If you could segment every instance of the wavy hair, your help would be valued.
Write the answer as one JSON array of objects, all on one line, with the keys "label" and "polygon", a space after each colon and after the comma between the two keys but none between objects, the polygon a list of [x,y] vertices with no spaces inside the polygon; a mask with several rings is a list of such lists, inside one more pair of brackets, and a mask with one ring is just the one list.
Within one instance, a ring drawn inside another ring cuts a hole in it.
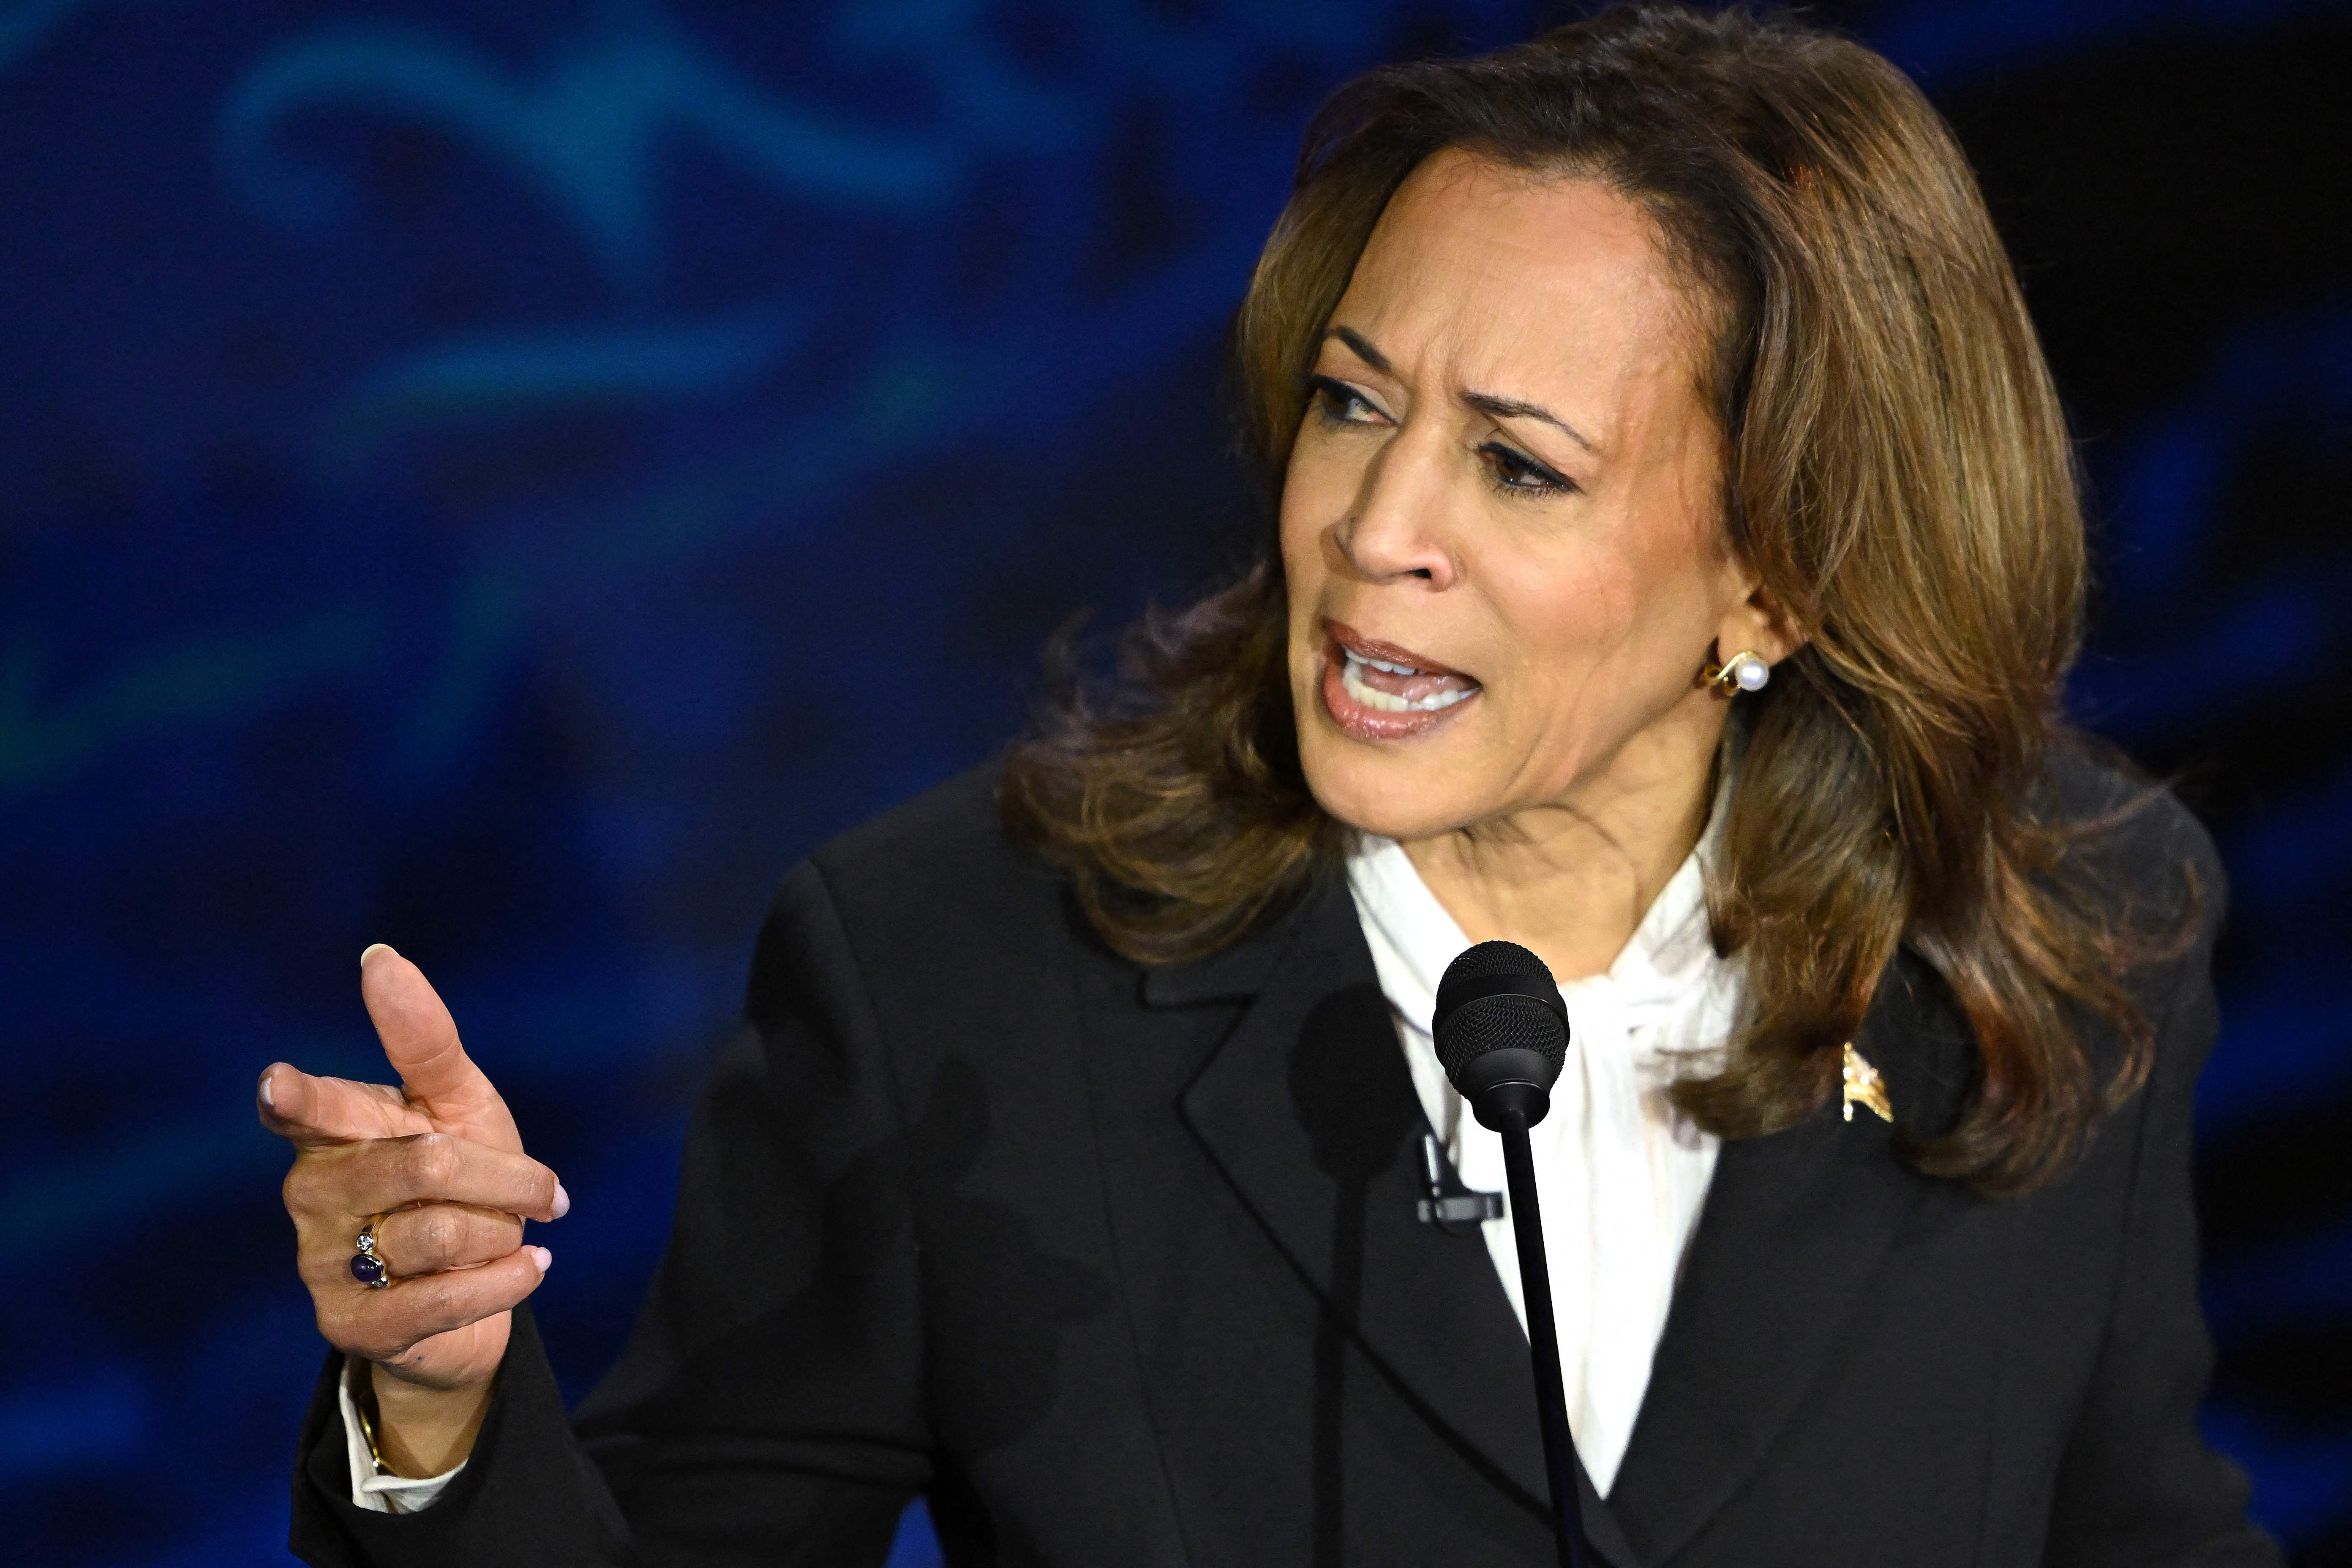
[{"label": "wavy hair", "polygon": [[[1840,1058],[1895,954],[1906,946],[1939,976],[1976,1038],[1979,1079],[1956,1127],[1905,1146],[1916,1167],[1998,1194],[2025,1190],[2060,1171],[2102,1110],[2144,1078],[2153,1041],[2122,977],[2160,943],[2088,886],[2074,846],[2097,825],[2069,815],[2048,779],[2053,748],[2069,743],[2059,704],[2082,624],[2085,547],[2069,438],[2035,332],[1969,164],[1937,112],[1895,67],[1860,45],[1779,16],[1643,5],[1621,7],[1483,57],[1397,65],[1354,79],[1326,102],[1307,130],[1290,198],[1262,255],[1234,329],[1239,382],[1253,456],[1276,493],[1307,402],[1310,359],[1387,200],[1423,159],[1455,146],[1532,172],[1600,179],[1638,204],[1713,318],[1713,351],[1699,371],[1725,446],[1722,527],[1808,641],[1733,712],[1741,773],[1707,895],[1717,946],[1746,956],[1750,1019],[1715,1069],[1676,1087],[1682,1109],[1725,1138],[1789,1126],[1836,1092]],[[1127,634],[1119,675],[1106,689],[1063,682],[1009,763],[1001,800],[1008,831],[1069,870],[1087,917],[1118,952],[1154,964],[1213,951],[1290,902],[1346,844],[1301,775],[1285,665],[1285,585],[1271,538],[1242,581],[1179,614],[1150,616]],[[2095,1064],[2083,1025],[2108,1022],[2124,1050]]]}]

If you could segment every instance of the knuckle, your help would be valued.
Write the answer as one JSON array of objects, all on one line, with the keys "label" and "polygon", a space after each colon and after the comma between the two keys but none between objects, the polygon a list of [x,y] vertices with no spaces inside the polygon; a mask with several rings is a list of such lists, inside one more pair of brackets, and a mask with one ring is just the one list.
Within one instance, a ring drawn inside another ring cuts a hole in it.
[{"label": "knuckle", "polygon": [[443,1206],[419,1211],[413,1244],[421,1264],[442,1268],[456,1260],[462,1239],[462,1227],[459,1215]]},{"label": "knuckle", "polygon": [[299,1221],[317,1208],[318,1181],[317,1173],[298,1157],[281,1184],[281,1198],[289,1214]]},{"label": "knuckle", "polygon": [[420,1188],[435,1192],[448,1188],[459,1173],[463,1158],[455,1140],[444,1134],[426,1134],[418,1136],[411,1143],[408,1153],[408,1173]]}]

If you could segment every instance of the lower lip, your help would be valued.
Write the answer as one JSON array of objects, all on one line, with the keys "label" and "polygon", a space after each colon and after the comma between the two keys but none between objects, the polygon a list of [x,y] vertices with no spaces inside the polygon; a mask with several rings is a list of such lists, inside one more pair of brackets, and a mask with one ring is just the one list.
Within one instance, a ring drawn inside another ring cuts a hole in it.
[{"label": "lower lip", "polygon": [[1397,741],[1423,737],[1449,722],[1479,701],[1480,690],[1441,709],[1396,711],[1372,708],[1349,697],[1340,678],[1344,655],[1335,646],[1325,652],[1320,686],[1321,705],[1337,727],[1351,738],[1368,741]]}]

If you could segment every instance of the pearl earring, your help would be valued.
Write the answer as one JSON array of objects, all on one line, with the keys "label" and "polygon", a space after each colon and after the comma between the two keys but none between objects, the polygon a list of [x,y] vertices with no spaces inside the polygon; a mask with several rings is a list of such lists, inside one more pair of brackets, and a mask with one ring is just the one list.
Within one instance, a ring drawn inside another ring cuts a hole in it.
[{"label": "pearl earring", "polygon": [[1770,679],[1770,666],[1753,650],[1742,650],[1720,665],[1709,664],[1702,670],[1701,680],[1727,697],[1740,692],[1755,693],[1764,688]]}]

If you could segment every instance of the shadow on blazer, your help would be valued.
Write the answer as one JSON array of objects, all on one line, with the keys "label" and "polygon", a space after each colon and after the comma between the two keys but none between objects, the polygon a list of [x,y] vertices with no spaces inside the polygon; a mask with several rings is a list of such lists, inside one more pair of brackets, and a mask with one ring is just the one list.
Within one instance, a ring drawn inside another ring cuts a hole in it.
[{"label": "shadow on blazer", "polygon": [[[1417,1221],[1419,1110],[1344,883],[1327,880],[1281,918],[1207,960],[1147,971],[1109,953],[1076,915],[1062,879],[1002,838],[991,768],[964,777],[823,848],[786,881],[760,938],[742,1030],[717,1063],[688,1135],[673,1235],[628,1350],[570,1422],[525,1310],[474,1458],[429,1511],[388,1517],[352,1508],[329,1357],[297,1458],[292,1547],[315,1564],[880,1563],[903,1505],[926,1493],[950,1563],[1525,1565],[1551,1560],[1528,1349],[1482,1243]],[[2000,1204],[1904,1169],[1885,1124],[1829,1107],[1783,1134],[1726,1145],[1684,1268],[1631,1446],[1609,1498],[1583,1497],[1594,1550],[1611,1566],[2274,1564],[2276,1550],[2243,1520],[2244,1481],[2196,1435],[2210,1354],[2198,1308],[2189,1172],[2190,1088],[2215,1027],[2208,967],[2221,876],[2204,833],[2167,797],[2101,852],[2120,896],[2148,896],[2186,860],[2210,891],[2195,950],[2137,982],[2161,1040],[2155,1075],[2057,1186]],[[1968,1036],[1933,976],[1907,959],[1889,970],[1859,1040],[1913,1132],[1950,1124],[1971,1082]],[[2116,778],[2073,762],[2060,782],[2085,804],[2114,797]]]}]

